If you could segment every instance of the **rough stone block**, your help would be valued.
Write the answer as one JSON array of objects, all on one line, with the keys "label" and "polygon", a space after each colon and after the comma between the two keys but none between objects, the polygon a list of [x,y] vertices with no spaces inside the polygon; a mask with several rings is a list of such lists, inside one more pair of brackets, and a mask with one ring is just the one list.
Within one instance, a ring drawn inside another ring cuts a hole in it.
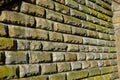
[{"label": "rough stone block", "polygon": [[77,45],[72,44],[68,44],[68,46],[67,51],[71,52],[75,52],[79,51],[79,46]]},{"label": "rough stone block", "polygon": [[29,31],[25,33],[29,33],[29,37],[32,39],[47,40],[48,40],[48,31],[43,30],[39,29],[35,29],[29,28],[30,29],[26,29]]},{"label": "rough stone block", "polygon": [[53,22],[49,20],[41,18],[37,18],[36,16],[35,20],[36,18],[36,28],[39,28],[47,30],[52,30],[53,28],[52,29],[53,25],[52,27],[53,23]]},{"label": "rough stone block", "polygon": [[51,10],[46,10],[46,18],[54,21],[63,22],[63,18],[62,14],[61,14],[57,12],[55,12]]},{"label": "rough stone block", "polygon": [[90,67],[93,68],[98,67],[98,62],[96,61],[90,61]]},{"label": "rough stone block", "polygon": [[36,5],[31,4],[24,2],[22,2],[21,8],[21,12],[33,15],[40,17],[44,17],[45,16],[45,12],[44,8],[41,7]]},{"label": "rough stone block", "polygon": [[40,65],[35,64],[25,65],[27,64],[23,65],[19,65],[19,71],[20,71],[19,75],[20,77],[31,76],[36,75],[40,73],[39,66]]},{"label": "rough stone block", "polygon": [[7,36],[7,26],[3,24],[0,24],[0,36]]},{"label": "rough stone block", "polygon": [[51,53],[47,52],[43,52],[35,51],[36,52],[33,51],[29,53],[29,61],[30,63],[34,63],[47,62],[51,62],[52,61],[51,56],[52,56]]},{"label": "rough stone block", "polygon": [[57,71],[57,69],[56,64],[42,64],[41,67],[41,74],[47,74],[56,73]]},{"label": "rough stone block", "polygon": [[86,69],[86,68],[90,67],[90,63],[87,61],[82,61],[82,69]]},{"label": "rough stone block", "polygon": [[53,61],[57,62],[60,61],[64,61],[65,60],[64,53],[62,52],[54,52],[52,53]]},{"label": "rough stone block", "polygon": [[50,9],[54,9],[54,2],[51,0],[36,0],[36,4]]},{"label": "rough stone block", "polygon": [[19,76],[16,74],[18,67],[16,66],[0,66],[0,79],[3,80],[1,79],[6,79],[17,78]]},{"label": "rough stone block", "polygon": [[97,39],[89,38],[84,37],[83,40],[83,44],[93,45],[97,45]]},{"label": "rough stone block", "polygon": [[82,36],[86,36],[87,34],[87,30],[82,28],[72,27],[72,34]]},{"label": "rough stone block", "polygon": [[11,52],[13,51],[9,52],[6,52],[5,55],[6,56],[5,63],[8,64],[14,64],[27,63],[27,56],[26,52],[22,51],[17,51]]},{"label": "rough stone block", "polygon": [[33,40],[35,41],[30,41],[30,50],[42,50],[42,45],[40,41],[37,41]]},{"label": "rough stone block", "polygon": [[76,43],[80,44],[83,43],[82,37],[78,36],[68,35],[64,34],[63,37],[64,35],[64,42],[71,43]]},{"label": "rough stone block", "polygon": [[16,48],[16,41],[14,39],[4,38],[0,38],[0,50],[15,50]]},{"label": "rough stone block", "polygon": [[88,29],[95,30],[96,29],[96,25],[90,22],[84,21],[82,23],[82,27]]},{"label": "rough stone block", "polygon": [[86,14],[80,11],[74,10],[75,9],[70,9],[70,15],[77,18],[86,19]]},{"label": "rough stone block", "polygon": [[17,50],[26,50],[30,49],[30,44],[28,40],[17,40]]},{"label": "rough stone block", "polygon": [[63,15],[64,19],[64,23],[71,25],[77,26],[81,27],[82,23],[82,20],[69,16]]},{"label": "rough stone block", "polygon": [[104,64],[103,60],[99,60],[101,61],[98,61],[98,65],[99,67],[103,67],[104,65]]},{"label": "rough stone block", "polygon": [[84,78],[88,76],[88,71],[86,70],[79,70],[81,71],[76,71],[68,72],[67,75],[67,79],[70,80],[80,79]]},{"label": "rough stone block", "polygon": [[101,59],[107,59],[107,54],[103,53],[101,54],[100,55]]},{"label": "rough stone block", "polygon": [[64,74],[53,74],[55,75],[50,75],[49,78],[49,80],[66,80],[66,75]]},{"label": "rough stone block", "polygon": [[[58,3],[55,3],[55,10],[62,13],[66,14],[70,14],[70,11],[69,7],[63,5]],[[61,0],[59,0],[59,1],[60,1]]]},{"label": "rough stone block", "polygon": [[49,39],[52,41],[58,41],[62,42],[63,41],[63,37],[62,33],[53,32],[49,32]]},{"label": "rough stone block", "polygon": [[72,32],[71,28],[72,26],[59,23],[54,23],[54,30],[58,32],[67,33],[71,33]]},{"label": "rough stone block", "polygon": [[89,37],[98,38],[99,37],[97,32],[96,31],[88,30],[87,31],[87,36]]},{"label": "rough stone block", "polygon": [[70,63],[65,63],[67,62],[63,63],[57,63],[57,66],[58,72],[63,72],[70,71]]},{"label": "rough stone block", "polygon": [[67,49],[67,44],[65,43],[59,43],[47,42],[42,42],[43,48],[43,50],[48,51],[66,51]]},{"label": "rough stone block", "polygon": [[93,8],[93,5],[94,3],[88,0],[86,0],[86,6],[91,7],[89,8]]},{"label": "rough stone block", "polygon": [[94,60],[94,55],[91,53],[86,53],[86,60]]},{"label": "rough stone block", "polygon": [[86,13],[90,14],[91,12],[90,8],[87,7],[87,6],[79,4],[79,10]]},{"label": "rough stone block", "polygon": [[70,53],[66,53],[65,56],[65,60],[68,61],[76,61],[77,59],[77,54]]},{"label": "rough stone block", "polygon": [[55,0],[55,1],[60,3],[65,4],[65,0]]},{"label": "rough stone block", "polygon": [[89,52],[89,46],[83,45],[79,45],[79,48],[80,52]]},{"label": "rough stone block", "polygon": [[78,70],[82,68],[82,66],[81,62],[71,62],[71,66],[72,70]]},{"label": "rough stone block", "polygon": [[27,26],[29,26],[33,27],[35,23],[35,21],[34,17],[20,13],[9,11],[2,11],[0,17],[0,21],[3,22],[15,24]]},{"label": "rough stone block", "polygon": [[77,60],[78,60],[82,61],[86,59],[86,54],[84,53],[77,53]]},{"label": "rough stone block", "polygon": [[73,0],[65,0],[65,5],[69,6],[70,7],[78,9],[78,3]]},{"label": "rough stone block", "polygon": [[94,69],[89,69],[89,76],[93,76],[100,75],[100,69],[98,68],[92,68]]},{"label": "rough stone block", "polygon": [[77,2],[81,4],[85,5],[85,0],[74,0]]},{"label": "rough stone block", "polygon": [[112,72],[113,72],[113,68],[111,67],[105,67],[101,68],[101,74],[106,74]]}]

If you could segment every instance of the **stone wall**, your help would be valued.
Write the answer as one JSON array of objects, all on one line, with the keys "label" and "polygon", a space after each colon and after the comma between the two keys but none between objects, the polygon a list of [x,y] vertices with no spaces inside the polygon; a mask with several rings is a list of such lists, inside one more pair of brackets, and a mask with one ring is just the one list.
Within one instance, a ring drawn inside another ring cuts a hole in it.
[{"label": "stone wall", "polygon": [[[113,15],[111,10],[111,6],[112,0],[16,0],[12,2],[12,0],[1,0],[0,14],[0,80],[114,80],[118,78],[117,56],[116,52],[115,43],[114,28],[112,22],[112,17]],[[9,1],[5,3],[4,1]]]},{"label": "stone wall", "polygon": [[115,0],[113,3],[113,20],[115,33],[116,42],[117,56],[118,64],[119,76],[120,78],[120,0]]}]

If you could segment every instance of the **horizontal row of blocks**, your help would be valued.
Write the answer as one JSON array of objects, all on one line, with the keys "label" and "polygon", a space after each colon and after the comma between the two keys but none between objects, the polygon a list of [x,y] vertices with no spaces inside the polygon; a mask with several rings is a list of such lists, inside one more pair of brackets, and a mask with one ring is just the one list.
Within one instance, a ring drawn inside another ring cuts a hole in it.
[{"label": "horizontal row of blocks", "polygon": [[41,41],[37,41],[31,40],[33,41],[21,40],[17,40],[6,38],[0,38],[0,50],[12,50],[10,51],[15,50],[27,50],[40,51],[38,50],[43,51],[58,51],[65,52],[63,51],[74,52],[89,52],[104,53],[114,53],[116,52],[116,48],[114,47],[110,47],[94,46],[87,45],[71,44],[63,43],[53,42]]},{"label": "horizontal row of blocks", "polygon": [[[7,79],[21,77],[19,78],[23,77],[30,76],[38,75],[42,74],[43,77],[43,74],[49,74],[51,73],[52,74],[57,72],[57,69],[55,64],[43,64],[41,65],[35,64],[33,65],[24,65],[8,66],[0,66],[1,71],[0,72],[2,72],[0,76],[0,79],[3,78]],[[106,74],[113,74],[111,73],[116,74],[117,72],[117,66],[106,67],[96,68],[90,68],[89,70],[87,69],[74,71],[70,71],[67,69],[69,69],[67,64],[63,65],[64,64],[59,64],[59,66],[58,70],[63,70],[61,69],[65,70],[63,69],[67,70],[66,69],[70,72],[60,73],[59,76],[61,76],[60,74],[66,74],[67,76],[67,80],[80,79],[84,78],[90,76],[88,77]],[[15,73],[19,70],[20,74],[19,75]],[[65,76],[62,80],[65,80]],[[62,76],[60,79],[61,80]],[[57,75],[56,73],[55,75]],[[48,75],[50,76],[52,75]]]},{"label": "horizontal row of blocks", "polygon": [[117,55],[114,53],[115,54],[111,53],[99,53],[101,54],[95,53],[87,53],[71,52],[48,52],[32,51],[11,51],[5,52],[5,53],[1,51],[0,56],[0,60],[1,64],[13,64],[28,63],[42,63],[57,62],[73,61],[87,61],[96,60],[91,62],[95,62],[96,64],[96,66],[99,62],[100,59],[102,61],[100,61],[102,65],[103,66],[116,65],[117,63],[117,59],[116,61]]}]

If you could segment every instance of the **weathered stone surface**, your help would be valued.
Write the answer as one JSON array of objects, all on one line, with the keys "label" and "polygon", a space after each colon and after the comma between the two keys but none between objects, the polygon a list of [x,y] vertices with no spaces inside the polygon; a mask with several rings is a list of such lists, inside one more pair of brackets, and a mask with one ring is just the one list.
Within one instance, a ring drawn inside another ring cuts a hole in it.
[{"label": "weathered stone surface", "polygon": [[87,36],[89,37],[98,38],[99,37],[97,32],[96,31],[88,30],[87,31]]},{"label": "weathered stone surface", "polygon": [[2,11],[0,17],[0,21],[9,23],[16,24],[20,25],[29,26],[33,27],[35,23],[34,17],[20,13],[9,11]]},{"label": "weathered stone surface", "polygon": [[17,78],[19,76],[16,74],[18,67],[16,66],[0,66],[0,79],[6,79]]},{"label": "weathered stone surface", "polygon": [[29,61],[30,63],[34,63],[47,62],[51,62],[52,61],[51,56],[52,56],[51,53],[47,52],[43,52],[35,51],[36,52],[32,51],[31,51],[29,55],[31,55],[29,57]]},{"label": "weathered stone surface", "polygon": [[36,4],[50,9],[54,9],[54,2],[51,0],[36,0]]},{"label": "weathered stone surface", "polygon": [[78,3],[73,0],[65,0],[65,4],[70,7],[78,9]]},{"label": "weathered stone surface", "polygon": [[97,39],[92,38],[88,38],[84,37],[83,40],[83,44],[93,45],[97,45]]},{"label": "weathered stone surface", "polygon": [[87,61],[83,61],[82,64],[82,69],[86,69],[86,68],[90,67],[90,63]]},{"label": "weathered stone surface", "polygon": [[[62,13],[66,14],[70,14],[70,11],[69,7],[63,5],[58,3],[55,3],[55,10]],[[61,0],[59,0],[59,1],[60,1]]]},{"label": "weathered stone surface", "polygon": [[89,46],[85,45],[79,45],[79,48],[80,52],[89,52]]},{"label": "weathered stone surface", "polygon": [[84,53],[77,53],[77,60],[80,60],[81,61],[86,59],[86,54]]},{"label": "weathered stone surface", "polygon": [[94,60],[94,55],[91,53],[86,53],[86,60]]},{"label": "weathered stone surface", "polygon": [[77,18],[86,19],[86,14],[82,12],[72,9],[70,9],[70,15]]},{"label": "weathered stone surface", "polygon": [[90,8],[87,7],[87,6],[79,4],[79,10],[86,13],[90,14],[91,12]]},{"label": "weathered stone surface", "polygon": [[39,73],[40,69],[39,71],[39,65],[33,64],[25,65],[27,64],[23,65],[19,65],[20,75],[20,77],[30,76],[39,74],[40,72]]},{"label": "weathered stone surface", "polygon": [[89,8],[93,8],[93,5],[94,3],[88,0],[86,0],[86,6],[91,7]]},{"label": "weathered stone surface", "polygon": [[65,55],[65,60],[68,61],[76,61],[77,59],[77,54],[67,53]]},{"label": "weathered stone surface", "polygon": [[46,10],[46,18],[49,19],[60,22],[63,22],[63,19],[62,14],[61,14],[57,12],[51,11],[53,10]]},{"label": "weathered stone surface", "polygon": [[98,68],[92,68],[94,69],[89,69],[89,76],[95,76],[100,74],[100,69]]},{"label": "weathered stone surface", "polygon": [[0,24],[0,36],[7,36],[7,26],[3,24]]},{"label": "weathered stone surface", "polygon": [[86,36],[87,34],[87,30],[82,28],[72,27],[72,34],[78,35],[81,36]]},{"label": "weathered stone surface", "polygon": [[66,51],[67,49],[67,44],[65,43],[59,43],[47,42],[42,42],[43,48],[43,50],[48,51]]},{"label": "weathered stone surface", "polygon": [[17,50],[26,50],[30,49],[30,44],[28,40],[17,40]]},{"label": "weathered stone surface", "polygon": [[65,4],[65,0],[54,0],[60,3]]},{"label": "weathered stone surface", "polygon": [[53,23],[53,22],[49,20],[41,18],[37,18],[36,16],[35,20],[36,18],[36,28],[39,28],[47,30],[52,30],[53,28],[52,29],[53,25],[52,27]]},{"label": "weathered stone surface", "polygon": [[57,63],[57,66],[58,72],[63,72],[70,71],[70,63],[65,63],[67,62],[63,63]]},{"label": "weathered stone surface", "polygon": [[50,75],[49,78],[49,80],[66,80],[66,75],[64,74],[53,74],[55,75]]},{"label": "weathered stone surface", "polygon": [[98,67],[98,62],[96,61],[90,61],[90,67],[93,68]]},{"label": "weathered stone surface", "polygon": [[85,4],[85,1],[83,0],[74,0],[77,2],[81,4]]},{"label": "weathered stone surface", "polygon": [[84,21],[82,23],[82,27],[86,29],[90,29],[95,30],[96,29],[96,25],[90,22]]},{"label": "weathered stone surface", "polygon": [[105,74],[108,73],[113,72],[113,68],[111,67],[105,67],[101,68],[101,74]]},{"label": "weathered stone surface", "polygon": [[75,71],[69,72],[67,73],[68,79],[69,80],[81,79],[87,77],[88,75],[88,71],[86,70],[81,70],[79,71]]},{"label": "weathered stone surface", "polygon": [[63,41],[63,37],[62,33],[53,32],[49,32],[49,39],[52,41],[57,41],[62,42]]},{"label": "weathered stone surface", "polygon": [[57,71],[57,69],[56,64],[42,64],[41,67],[41,74],[45,74],[56,73]]},{"label": "weathered stone surface", "polygon": [[78,70],[82,68],[82,66],[81,62],[71,62],[71,66],[72,70]]},{"label": "weathered stone surface", "polygon": [[75,52],[79,51],[79,46],[77,45],[72,44],[68,44],[68,46],[67,51],[71,52]]},{"label": "weathered stone surface", "polygon": [[53,61],[57,62],[58,61],[64,61],[65,60],[64,53],[62,52],[53,52],[52,55],[53,57]]},{"label": "weathered stone surface", "polygon": [[30,50],[42,50],[42,45],[40,41],[37,41],[33,40],[35,41],[30,41]]},{"label": "weathered stone surface", "polygon": [[6,52],[5,55],[6,56],[5,63],[8,64],[14,64],[27,63],[27,55],[25,51],[16,51],[12,52],[13,51],[9,52]]},{"label": "weathered stone surface", "polygon": [[64,42],[71,43],[78,43],[79,44],[83,42],[82,37],[79,36],[67,35],[66,34],[62,36],[64,36]]},{"label": "weathered stone surface", "polygon": [[59,23],[54,23],[54,30],[58,32],[67,33],[72,33],[71,26],[72,28],[72,26]]},{"label": "weathered stone surface", "polygon": [[82,22],[81,24],[82,20],[69,16],[63,15],[64,19],[64,23],[71,25],[78,26],[80,27],[82,24]]},{"label": "weathered stone surface", "polygon": [[24,2],[22,2],[21,8],[21,12],[33,15],[41,17],[44,17],[45,13],[44,7],[43,9],[42,7],[35,5]]},{"label": "weathered stone surface", "polygon": [[14,39],[4,38],[0,38],[0,50],[15,50],[16,48],[16,41]]}]

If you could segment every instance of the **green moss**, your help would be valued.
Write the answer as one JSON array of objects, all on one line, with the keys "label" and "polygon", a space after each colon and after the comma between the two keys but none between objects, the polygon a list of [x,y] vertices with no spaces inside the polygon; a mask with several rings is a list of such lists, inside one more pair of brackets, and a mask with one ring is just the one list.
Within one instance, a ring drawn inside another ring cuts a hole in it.
[{"label": "green moss", "polygon": [[13,66],[0,66],[0,79],[5,79],[3,78],[9,79],[15,77],[17,77],[16,73],[17,67]]}]

